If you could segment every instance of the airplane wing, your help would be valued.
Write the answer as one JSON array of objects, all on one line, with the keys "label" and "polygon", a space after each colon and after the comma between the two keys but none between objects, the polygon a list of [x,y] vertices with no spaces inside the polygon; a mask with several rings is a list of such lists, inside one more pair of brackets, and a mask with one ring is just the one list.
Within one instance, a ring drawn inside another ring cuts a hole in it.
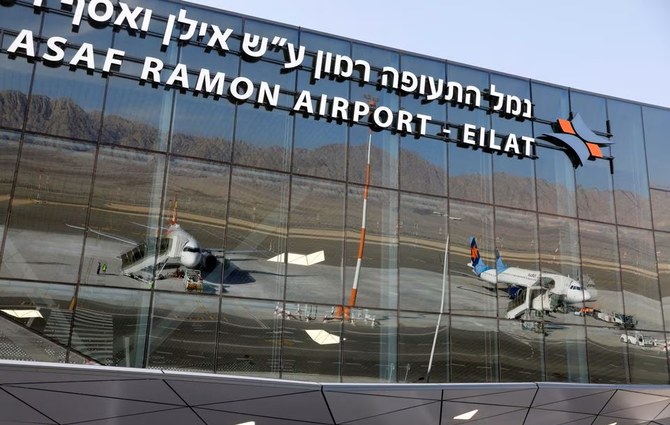
[{"label": "airplane wing", "polygon": [[74,229],[86,231],[105,237],[111,239],[130,245],[135,246],[137,245],[137,242],[114,235],[98,231],[89,227],[88,229],[82,226],[78,226],[72,225],[66,223],[66,226]]}]

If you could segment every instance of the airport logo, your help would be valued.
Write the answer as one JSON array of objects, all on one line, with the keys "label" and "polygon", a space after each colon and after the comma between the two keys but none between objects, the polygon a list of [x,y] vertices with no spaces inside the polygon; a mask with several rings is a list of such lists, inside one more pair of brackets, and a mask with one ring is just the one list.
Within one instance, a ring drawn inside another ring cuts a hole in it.
[{"label": "airport logo", "polygon": [[613,143],[607,139],[597,135],[591,130],[588,127],[580,115],[576,114],[571,120],[558,119],[554,126],[555,133],[543,134],[537,138],[548,141],[558,146],[567,147],[567,154],[571,159],[575,168],[584,165],[585,160],[594,160],[599,158],[610,159],[614,159],[610,157],[604,156],[601,147],[609,146]]}]

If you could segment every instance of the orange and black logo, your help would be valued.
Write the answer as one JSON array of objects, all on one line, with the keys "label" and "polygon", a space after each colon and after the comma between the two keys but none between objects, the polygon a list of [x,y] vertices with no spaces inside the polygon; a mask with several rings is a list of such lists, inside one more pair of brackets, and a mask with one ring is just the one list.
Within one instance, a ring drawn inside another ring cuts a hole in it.
[{"label": "orange and black logo", "polygon": [[601,147],[605,147],[614,143],[607,139],[597,135],[589,128],[578,113],[570,120],[558,119],[554,126],[556,133],[544,134],[538,137],[559,146],[567,148],[567,154],[571,159],[575,168],[584,164],[585,160],[594,160],[599,158],[612,159],[612,158],[603,154]]}]

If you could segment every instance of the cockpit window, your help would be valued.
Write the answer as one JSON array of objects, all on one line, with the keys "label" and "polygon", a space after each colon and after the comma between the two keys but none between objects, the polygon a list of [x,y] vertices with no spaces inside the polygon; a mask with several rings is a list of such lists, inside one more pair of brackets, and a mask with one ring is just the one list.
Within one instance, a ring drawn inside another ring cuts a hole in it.
[{"label": "cockpit window", "polygon": [[191,252],[196,253],[200,252],[200,249],[197,247],[193,247],[185,246],[183,250],[185,252]]}]

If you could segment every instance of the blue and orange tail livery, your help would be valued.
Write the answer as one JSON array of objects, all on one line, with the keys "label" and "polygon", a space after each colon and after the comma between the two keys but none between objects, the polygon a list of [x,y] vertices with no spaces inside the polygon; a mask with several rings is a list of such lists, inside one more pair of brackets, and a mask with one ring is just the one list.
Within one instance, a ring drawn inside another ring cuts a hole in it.
[{"label": "blue and orange tail livery", "polygon": [[475,237],[473,235],[470,239],[470,258],[471,262],[470,265],[472,266],[474,273],[478,276],[483,272],[490,269],[488,266],[486,266],[481,258],[480,254]]}]

